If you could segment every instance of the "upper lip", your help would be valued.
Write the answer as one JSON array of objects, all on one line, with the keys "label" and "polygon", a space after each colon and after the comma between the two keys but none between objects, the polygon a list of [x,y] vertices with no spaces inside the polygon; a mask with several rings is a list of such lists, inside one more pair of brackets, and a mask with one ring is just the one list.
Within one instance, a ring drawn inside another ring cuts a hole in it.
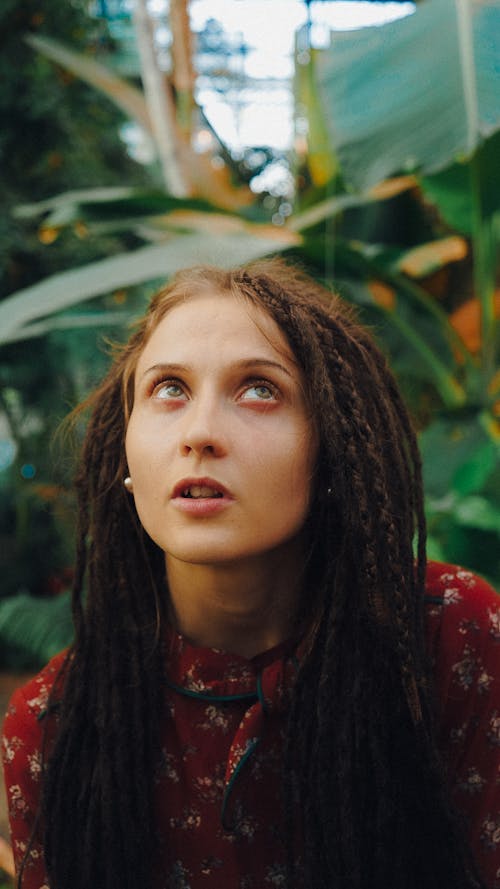
[{"label": "upper lip", "polygon": [[184,491],[189,488],[194,486],[211,488],[225,496],[229,496],[229,493],[226,487],[219,482],[209,477],[202,477],[200,478],[191,477],[180,480],[174,487],[172,494],[172,498],[183,496]]}]

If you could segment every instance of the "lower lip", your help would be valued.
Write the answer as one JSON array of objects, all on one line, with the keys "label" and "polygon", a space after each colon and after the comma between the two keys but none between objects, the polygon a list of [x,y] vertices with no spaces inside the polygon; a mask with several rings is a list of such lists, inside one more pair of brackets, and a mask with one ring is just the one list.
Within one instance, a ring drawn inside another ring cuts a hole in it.
[{"label": "lower lip", "polygon": [[229,497],[210,498],[195,498],[175,497],[172,501],[173,505],[182,512],[189,515],[201,517],[206,517],[215,515],[220,513],[230,506],[233,501]]}]

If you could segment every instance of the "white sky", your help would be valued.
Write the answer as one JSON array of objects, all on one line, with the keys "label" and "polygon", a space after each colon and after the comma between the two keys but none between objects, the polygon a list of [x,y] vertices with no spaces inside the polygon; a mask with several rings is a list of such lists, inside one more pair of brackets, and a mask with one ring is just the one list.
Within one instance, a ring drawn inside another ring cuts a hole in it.
[{"label": "white sky", "polygon": [[[244,91],[237,94],[237,107],[212,87],[208,78],[198,86],[197,100],[220,137],[233,152],[252,146],[266,145],[285,152],[291,148],[294,136],[294,102],[292,88],[294,69],[293,56],[296,32],[307,20],[306,6],[303,0],[192,0],[189,7],[192,27],[195,32],[201,31],[209,19],[218,20],[232,45],[239,46],[244,42],[249,49],[245,57],[234,55],[232,67],[257,80]],[[310,10],[313,24],[311,34],[313,47],[328,46],[330,29],[345,30],[378,25],[412,13],[415,7],[413,2],[363,2],[359,0],[331,0],[327,2],[312,0]],[[171,35],[164,16],[168,6],[168,0],[149,0],[148,7],[156,19],[156,39],[160,46],[169,47]],[[152,147],[137,128],[127,124],[125,137],[135,158],[147,162],[151,160]],[[281,172],[274,170],[272,175],[279,178]],[[268,187],[267,181],[257,187]]]},{"label": "white sky", "polygon": [[[225,30],[234,34],[240,33],[251,47],[246,70],[249,75],[255,77],[287,77],[292,75],[291,56],[295,32],[306,20],[306,8],[303,0],[191,0],[190,11],[191,22],[195,31],[201,30],[208,19],[214,18],[221,22]],[[414,10],[414,4],[410,2],[403,3],[391,2],[384,3],[360,2],[353,0],[336,0],[336,2],[311,2],[311,17],[314,24],[313,42],[324,45],[328,38],[329,29],[346,30],[380,24],[403,16]]]},{"label": "white sky", "polygon": [[[296,30],[306,22],[306,8],[303,0],[192,0],[190,7],[191,20],[194,31],[200,31],[210,17],[218,20],[229,35],[246,43],[251,48],[242,64],[248,76],[268,82],[267,89],[256,90],[250,101],[243,99],[237,119],[222,96],[207,90],[199,93],[198,98],[211,122],[224,140],[233,150],[249,145],[265,144],[284,150],[291,146],[293,135],[293,99],[289,86],[269,83],[271,78],[282,78],[289,81],[293,76],[293,49]],[[414,3],[374,3],[351,0],[337,0],[337,2],[311,2],[311,9],[313,46],[328,46],[330,29],[346,30],[380,24],[411,13],[414,9]]]}]

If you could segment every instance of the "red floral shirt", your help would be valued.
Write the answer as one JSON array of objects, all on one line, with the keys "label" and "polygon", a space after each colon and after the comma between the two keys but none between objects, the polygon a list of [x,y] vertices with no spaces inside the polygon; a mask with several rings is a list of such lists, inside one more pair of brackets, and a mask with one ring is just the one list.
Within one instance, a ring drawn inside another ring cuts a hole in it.
[{"label": "red floral shirt", "polygon": [[[216,650],[195,648],[173,633],[167,654],[167,703],[172,718],[166,721],[159,759],[155,770],[158,856],[155,881],[156,889],[262,889],[285,886],[283,845],[279,830],[281,756],[288,692],[296,670],[292,647],[283,645],[250,660]],[[489,889],[500,889],[500,599],[487,583],[464,569],[434,563],[429,566],[427,589],[427,638],[434,665],[440,712],[440,742],[449,770],[454,801],[468,821],[470,842]],[[42,724],[39,720],[63,656],[58,654],[41,673],[13,695],[4,725],[3,752],[13,849],[18,866],[26,849],[40,795]],[[23,889],[49,889],[41,845],[32,845],[24,872]]]}]

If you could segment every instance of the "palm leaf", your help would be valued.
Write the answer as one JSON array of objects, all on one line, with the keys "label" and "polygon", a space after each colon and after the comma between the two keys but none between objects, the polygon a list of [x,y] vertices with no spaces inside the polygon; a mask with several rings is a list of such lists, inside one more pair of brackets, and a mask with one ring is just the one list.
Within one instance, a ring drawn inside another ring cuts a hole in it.
[{"label": "palm leaf", "polygon": [[135,120],[149,134],[154,135],[147,105],[142,92],[94,60],[72,50],[54,39],[38,35],[30,34],[25,37],[25,41],[33,48],[43,54],[48,58],[107,95],[127,116]]},{"label": "palm leaf", "polygon": [[397,171],[415,169],[431,172],[447,167],[458,155],[470,154],[483,138],[494,132],[500,125],[500,76],[495,39],[500,27],[500,6],[493,0],[433,0],[418,6],[413,15],[381,26],[333,34],[331,46],[318,61],[320,88],[323,93],[330,138],[339,158],[344,176],[356,189],[364,190]]},{"label": "palm leaf", "polygon": [[71,643],[73,635],[70,594],[63,593],[53,598],[35,598],[25,592],[0,601],[0,661],[3,666],[8,665],[10,669],[39,669],[53,656]]},{"label": "palm leaf", "polygon": [[[30,46],[101,92],[144,129],[153,140],[162,163],[167,191],[184,198],[188,192],[205,196],[211,203],[233,211],[254,202],[254,196],[248,186],[240,185],[235,187],[226,169],[214,170],[209,157],[193,151],[191,146],[181,138],[178,128],[167,82],[147,65],[148,56],[147,47],[143,47],[143,61],[154,81],[154,85],[150,80],[145,68],[141,74],[147,87],[145,94],[95,60],[53,39],[30,34],[24,38]],[[218,141],[227,164],[230,153],[217,134]],[[142,25],[138,30],[138,36],[144,36]]]},{"label": "palm leaf", "polygon": [[132,187],[110,187],[82,190],[72,190],[32,204],[23,204],[16,207],[13,214],[17,218],[36,219],[42,217],[42,228],[62,228],[73,225],[78,222],[87,224],[119,222],[119,228],[134,228],[140,220],[152,218],[166,220],[172,214],[177,212],[196,211],[200,214],[217,214],[222,217],[225,211],[200,198],[177,198],[161,190]]},{"label": "palm leaf", "polygon": [[13,330],[9,333],[2,335],[0,342],[5,343],[35,338],[59,330],[72,330],[93,327],[97,328],[122,326],[131,323],[134,317],[131,312],[109,311],[102,311],[93,313],[82,313],[59,316],[24,326]]},{"label": "palm leaf", "polygon": [[23,338],[23,327],[34,320],[64,310],[81,302],[122,287],[170,277],[179,269],[195,264],[208,263],[229,267],[298,245],[302,239],[292,232],[270,226],[251,226],[234,218],[234,230],[217,234],[215,223],[211,220],[211,237],[204,231],[174,237],[170,240],[147,246],[55,275],[6,298],[0,304],[0,343]]}]

